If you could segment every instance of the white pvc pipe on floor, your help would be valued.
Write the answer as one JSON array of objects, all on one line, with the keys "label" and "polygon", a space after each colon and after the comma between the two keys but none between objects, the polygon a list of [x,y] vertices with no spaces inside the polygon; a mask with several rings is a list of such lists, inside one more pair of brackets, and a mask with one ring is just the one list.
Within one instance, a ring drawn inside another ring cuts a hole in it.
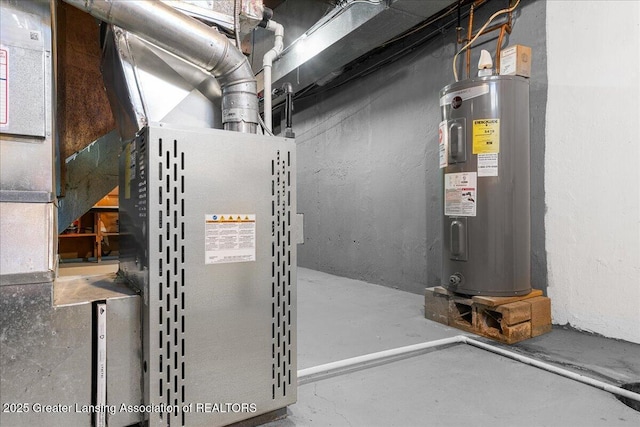
[{"label": "white pvc pipe on floor", "polygon": [[602,390],[623,397],[640,402],[640,394],[558,367],[535,359],[475,340],[463,335],[459,335],[454,337],[421,343],[364,355],[303,369],[298,371],[298,386],[320,379],[347,373],[358,369],[362,369],[389,361],[394,361],[418,355],[429,349],[439,350],[443,347],[458,344],[467,344],[511,359]]},{"label": "white pvc pipe on floor", "polygon": [[419,354],[424,351],[429,349],[461,343],[460,336],[455,337],[426,342],[364,355],[303,369],[298,371],[298,385],[306,384],[320,378],[336,375],[354,370],[363,368],[369,365],[391,359],[397,360],[401,358],[407,358]]},{"label": "white pvc pipe on floor", "polygon": [[537,360],[527,356],[505,350],[470,338],[465,336],[463,342],[478,348],[492,352],[546,371],[595,387],[613,394],[625,397],[640,402],[640,394],[588,377],[554,365]]}]

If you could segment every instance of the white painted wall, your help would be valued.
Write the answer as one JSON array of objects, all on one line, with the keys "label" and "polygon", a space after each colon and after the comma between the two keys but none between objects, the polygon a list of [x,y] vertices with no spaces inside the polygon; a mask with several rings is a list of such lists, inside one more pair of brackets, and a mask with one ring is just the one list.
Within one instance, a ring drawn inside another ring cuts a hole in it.
[{"label": "white painted wall", "polygon": [[546,194],[546,241],[549,285],[548,293],[552,300],[554,323],[565,324],[611,337],[640,343],[640,54],[640,1],[547,1],[548,101],[546,116],[545,190]]}]

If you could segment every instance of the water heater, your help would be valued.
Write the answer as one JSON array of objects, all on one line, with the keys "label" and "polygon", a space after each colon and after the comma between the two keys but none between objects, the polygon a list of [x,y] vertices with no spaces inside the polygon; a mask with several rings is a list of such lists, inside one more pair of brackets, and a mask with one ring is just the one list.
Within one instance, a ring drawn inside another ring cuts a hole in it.
[{"label": "water heater", "polygon": [[489,76],[469,79],[446,86],[440,93],[440,105],[443,119],[439,127],[439,161],[444,173],[443,270],[443,285],[451,291],[471,295],[512,296],[530,293],[530,149],[529,126],[529,80],[518,76]]}]

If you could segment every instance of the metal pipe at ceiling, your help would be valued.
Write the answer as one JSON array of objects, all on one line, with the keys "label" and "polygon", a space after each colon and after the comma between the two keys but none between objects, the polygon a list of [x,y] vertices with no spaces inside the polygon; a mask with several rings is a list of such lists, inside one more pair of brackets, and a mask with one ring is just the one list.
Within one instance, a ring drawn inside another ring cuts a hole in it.
[{"label": "metal pipe at ceiling", "polygon": [[256,133],[258,121],[257,83],[250,65],[245,56],[223,35],[216,30],[158,1],[63,0],[67,3],[107,23],[116,25],[137,35],[179,57],[211,73],[218,81],[222,89],[222,119],[225,130],[249,133]]}]

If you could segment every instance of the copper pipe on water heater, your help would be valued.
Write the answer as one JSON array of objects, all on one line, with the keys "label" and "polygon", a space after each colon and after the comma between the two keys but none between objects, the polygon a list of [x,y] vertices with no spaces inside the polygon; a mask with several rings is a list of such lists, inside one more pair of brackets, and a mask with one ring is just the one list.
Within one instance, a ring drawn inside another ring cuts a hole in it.
[{"label": "copper pipe on water heater", "polygon": [[[495,62],[496,66],[496,72],[500,72],[500,50],[502,47],[502,43],[504,39],[504,33],[506,32],[510,34],[511,34],[511,25],[507,24],[502,24],[500,27],[500,34],[498,37],[498,43],[496,46],[496,58]],[[509,21],[511,21],[511,14],[509,14]]]},{"label": "copper pipe on water heater", "polygon": [[[500,29],[500,33],[498,38],[495,58],[496,70],[499,70],[500,64],[500,49],[504,40],[505,32],[510,35],[512,30],[512,12],[509,12],[507,22],[501,24],[497,24],[482,31],[482,34],[486,34]],[[473,30],[474,10],[486,2],[486,0],[477,0],[470,6],[469,20],[466,40],[460,37],[460,32],[461,28],[458,28],[457,39],[458,44],[466,43],[473,39],[477,34],[474,35]],[[471,78],[471,48],[469,47],[465,51],[466,73],[467,78]],[[511,5],[511,1],[509,1],[509,5]]]},{"label": "copper pipe on water heater", "polygon": [[[458,82],[457,63],[457,58],[462,52],[466,50],[466,64],[467,78],[470,78],[470,66],[471,54],[470,49],[471,45],[479,36],[488,32],[503,28],[504,25],[507,25],[506,29],[510,34],[511,28],[511,13],[519,4],[521,0],[516,0],[515,4],[505,9],[500,10],[494,13],[474,36],[472,29],[473,21],[473,16],[474,8],[486,2],[486,0],[477,0],[471,5],[470,12],[468,34],[467,40],[457,40],[458,44],[467,42],[454,56],[453,63],[453,71],[456,83]],[[498,16],[505,13],[509,14],[508,23],[495,25],[487,30],[486,27]],[[458,31],[458,37],[460,32]],[[511,5],[511,0],[509,2]]]},{"label": "copper pipe on water heater", "polygon": [[[469,19],[467,39],[466,38],[465,42],[472,40],[472,32],[473,24],[474,8],[476,3],[471,5]],[[466,74],[467,78],[470,78],[470,70],[471,54],[471,50],[469,46],[466,51]]]},{"label": "copper pipe on water heater", "polygon": [[[473,37],[473,29],[474,9],[484,4],[488,0],[477,0],[472,3],[470,10],[467,38],[464,40],[458,42],[460,43],[465,43],[470,41]],[[471,51],[469,46],[466,51],[466,72],[467,78],[470,78]]]},{"label": "copper pipe on water heater", "polygon": [[[500,68],[500,53],[502,46],[503,41],[505,32],[511,35],[512,27],[512,12],[508,12],[507,22],[501,25],[500,26],[500,34],[498,38],[495,57],[496,72],[499,72]],[[511,6],[511,0],[509,0],[509,9]]]}]

